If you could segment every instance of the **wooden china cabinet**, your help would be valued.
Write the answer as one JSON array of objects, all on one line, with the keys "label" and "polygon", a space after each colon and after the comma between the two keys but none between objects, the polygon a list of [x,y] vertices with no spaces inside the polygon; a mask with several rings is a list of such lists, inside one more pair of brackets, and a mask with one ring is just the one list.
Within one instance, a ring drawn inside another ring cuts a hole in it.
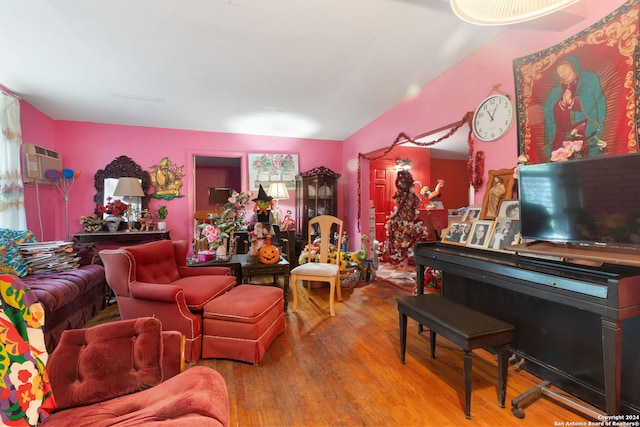
[{"label": "wooden china cabinet", "polygon": [[337,182],[341,175],[323,166],[321,166],[299,174],[296,178],[296,240],[300,248],[303,247],[308,243],[308,223],[311,218],[320,215],[332,215],[337,216]]}]

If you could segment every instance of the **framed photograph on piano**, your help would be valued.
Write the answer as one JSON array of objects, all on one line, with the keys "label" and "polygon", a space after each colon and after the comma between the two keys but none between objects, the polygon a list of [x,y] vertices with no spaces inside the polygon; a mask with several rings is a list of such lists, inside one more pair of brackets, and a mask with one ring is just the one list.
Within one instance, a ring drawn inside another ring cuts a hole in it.
[{"label": "framed photograph on piano", "polygon": [[506,249],[508,246],[515,245],[520,243],[520,221],[521,220],[507,217],[500,217],[502,218],[497,218],[488,242],[487,249],[512,253],[514,252]]},{"label": "framed photograph on piano", "polygon": [[451,221],[447,229],[442,232],[442,236],[441,241],[443,243],[465,246],[471,234],[472,222],[458,221]]},{"label": "framed photograph on piano", "polygon": [[489,237],[493,230],[494,222],[489,220],[480,220],[474,222],[470,233],[471,234],[467,242],[467,246],[482,249],[486,248],[489,242]]}]

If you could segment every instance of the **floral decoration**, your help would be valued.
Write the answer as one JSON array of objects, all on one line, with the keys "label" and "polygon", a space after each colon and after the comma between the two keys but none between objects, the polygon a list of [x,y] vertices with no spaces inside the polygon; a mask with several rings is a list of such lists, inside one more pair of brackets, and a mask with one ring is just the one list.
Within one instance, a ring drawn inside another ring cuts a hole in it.
[{"label": "floral decoration", "polygon": [[517,180],[518,178],[518,166],[523,165],[527,165],[529,162],[529,156],[526,154],[522,154],[518,156],[517,161],[517,165],[514,169],[513,177]]},{"label": "floral decoration", "polygon": [[431,191],[428,186],[423,186],[420,191],[420,193],[423,197],[427,198],[431,193]]},{"label": "floral decoration", "polygon": [[[310,248],[308,244],[303,248],[300,255],[298,259],[298,264],[304,264],[308,262],[320,262],[320,254],[321,250],[320,245],[316,243],[312,243]],[[337,249],[335,245],[330,243],[329,246],[329,251],[327,263],[336,264],[337,253]],[[348,265],[348,259],[350,259],[350,255],[343,252],[341,257],[340,266],[340,270],[343,271],[348,267],[353,265]]]},{"label": "floral decoration", "polygon": [[426,267],[424,275],[424,286],[427,288],[434,288],[438,289],[441,288],[442,280],[442,273],[440,270],[434,269],[430,267]]},{"label": "floral decoration", "polygon": [[[566,135],[566,140],[563,141],[563,146],[551,152],[551,156],[550,161],[555,162],[562,161],[566,161],[570,159],[578,159],[587,157],[582,151],[584,147],[584,142],[583,135],[580,135],[576,127],[571,132]],[[598,140],[596,145],[601,153],[605,151],[607,145],[606,141]]]},{"label": "floral decoration", "polygon": [[[426,267],[424,274],[424,288],[438,289],[442,289],[442,273],[440,270],[434,269],[430,267]],[[413,295],[417,295],[417,282],[414,282]]]},{"label": "floral decoration", "polygon": [[280,171],[288,172],[295,171],[295,163],[292,154],[262,154],[255,158],[252,163],[253,168],[259,172]]},{"label": "floral decoration", "polygon": [[210,250],[217,249],[225,238],[229,238],[233,231],[243,229],[246,224],[246,209],[251,200],[252,193],[246,192],[239,192],[233,191],[231,196],[223,207],[221,214],[212,214],[211,217],[213,224],[201,224],[200,226],[203,239],[202,244],[198,247],[203,247],[208,246]]},{"label": "floral decoration", "polygon": [[127,204],[118,199],[112,199],[112,197],[108,197],[107,200],[108,201],[107,205],[99,205],[97,209],[98,213],[111,215],[118,216],[122,216],[126,212],[128,208]]}]

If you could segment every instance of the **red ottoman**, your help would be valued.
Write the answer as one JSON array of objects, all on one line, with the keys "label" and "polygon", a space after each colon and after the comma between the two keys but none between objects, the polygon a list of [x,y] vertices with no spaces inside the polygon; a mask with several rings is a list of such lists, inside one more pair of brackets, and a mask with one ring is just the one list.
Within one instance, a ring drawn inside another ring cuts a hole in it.
[{"label": "red ottoman", "polygon": [[256,364],[261,361],[266,351],[275,338],[285,330],[283,290],[276,287],[246,284],[237,286],[226,293],[210,301],[204,306],[203,321],[203,333],[202,358],[223,358],[243,361]]}]

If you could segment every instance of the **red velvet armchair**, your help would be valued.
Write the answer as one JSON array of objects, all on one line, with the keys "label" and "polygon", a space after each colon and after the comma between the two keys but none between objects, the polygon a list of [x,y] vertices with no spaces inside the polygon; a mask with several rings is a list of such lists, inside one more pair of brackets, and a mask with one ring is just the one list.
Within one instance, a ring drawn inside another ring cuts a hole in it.
[{"label": "red velvet armchair", "polygon": [[142,317],[155,317],[161,320],[164,330],[177,330],[186,336],[186,361],[191,362],[200,359],[202,344],[202,314],[204,305],[235,286],[236,280],[231,274],[230,269],[225,267],[190,267],[186,265],[188,245],[186,241],[177,241],[163,240],[111,250],[102,250],[99,255],[104,263],[107,283],[114,292],[116,296],[121,319],[130,319]]},{"label": "red velvet armchair", "polygon": [[160,320],[151,317],[102,324],[86,329],[66,330],[62,335],[60,343],[49,359],[46,369],[50,379],[57,408],[41,425],[48,427],[63,426],[168,426],[172,427],[211,426],[229,426],[229,400],[225,380],[216,370],[202,366],[195,366],[183,371],[184,361],[182,355],[184,340],[183,335],[176,331],[163,331]]}]

